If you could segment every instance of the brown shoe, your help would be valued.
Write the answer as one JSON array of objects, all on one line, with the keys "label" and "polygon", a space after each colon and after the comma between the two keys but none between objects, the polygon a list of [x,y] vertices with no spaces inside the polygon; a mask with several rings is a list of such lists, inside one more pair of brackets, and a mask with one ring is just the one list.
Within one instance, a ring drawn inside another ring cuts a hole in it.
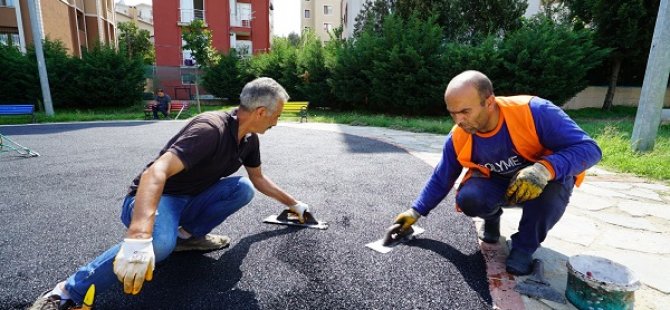
[{"label": "brown shoe", "polygon": [[48,295],[52,290],[48,290],[40,295],[30,308],[27,310],[66,310],[75,309],[75,305],[73,301],[68,299],[63,303],[61,305],[61,300],[60,296],[56,295]]},{"label": "brown shoe", "polygon": [[201,237],[192,237],[188,239],[184,239],[178,238],[176,246],[173,252],[190,251],[214,251],[226,248],[230,245],[230,239],[228,236],[212,234],[208,234]]}]

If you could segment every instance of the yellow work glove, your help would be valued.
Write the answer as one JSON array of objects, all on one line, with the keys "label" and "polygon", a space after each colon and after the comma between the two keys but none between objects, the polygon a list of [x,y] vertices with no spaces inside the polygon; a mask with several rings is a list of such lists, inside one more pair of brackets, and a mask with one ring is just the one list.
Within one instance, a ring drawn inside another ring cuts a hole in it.
[{"label": "yellow work glove", "polygon": [[405,231],[411,227],[420,217],[421,216],[417,211],[412,208],[411,208],[406,211],[399,214],[395,219],[394,224],[400,224],[402,225],[398,233],[401,233]]},{"label": "yellow work glove", "polygon": [[542,163],[536,163],[520,170],[512,180],[506,192],[507,201],[511,204],[515,204],[522,203],[529,200],[537,198],[542,192],[551,177],[549,170]]},{"label": "yellow work glove", "polygon": [[152,243],[153,238],[145,239],[134,239],[126,238],[122,244],[119,251],[116,256],[113,265],[113,270],[117,277],[124,285],[124,293],[135,295],[139,293],[145,280],[151,281],[153,276],[153,271],[155,267],[155,256]]},{"label": "yellow work glove", "polygon": [[300,201],[298,201],[293,205],[289,207],[289,210],[297,215],[301,224],[305,224],[305,220],[304,216],[305,212],[309,211],[309,205]]}]

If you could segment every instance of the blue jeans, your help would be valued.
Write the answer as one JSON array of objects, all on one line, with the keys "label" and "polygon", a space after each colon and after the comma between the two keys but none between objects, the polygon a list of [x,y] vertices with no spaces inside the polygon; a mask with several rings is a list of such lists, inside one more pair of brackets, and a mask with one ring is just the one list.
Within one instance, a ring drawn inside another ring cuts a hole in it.
[{"label": "blue jeans", "polygon": [[[220,180],[208,189],[195,196],[183,195],[162,195],[159,202],[154,224],[153,237],[153,246],[156,262],[160,262],[169,256],[176,244],[178,227],[181,226],[195,237],[205,236],[228,217],[249,203],[252,199],[255,192],[253,186],[248,178],[240,177],[229,177]],[[81,268],[67,279],[65,287],[74,302],[81,303],[87,290],[91,284],[95,284],[97,293],[105,290],[119,281],[113,271],[113,263],[122,243],[119,243],[109,249],[89,263]],[[124,201],[122,209],[121,220],[127,228],[130,224],[135,201],[135,196],[127,196]]]},{"label": "blue jeans", "polygon": [[[532,255],[545,239],[549,230],[559,221],[565,211],[574,186],[574,179],[571,178],[563,183],[552,181],[548,183],[539,197],[520,204],[523,209],[517,232],[511,236],[513,248]],[[511,178],[493,176],[489,178],[473,176],[461,185],[456,197],[456,202],[465,215],[472,217],[480,217],[486,220],[498,218],[502,212],[501,206],[506,205],[505,194]]]},{"label": "blue jeans", "polygon": [[163,114],[164,118],[167,118],[168,116],[168,108],[167,104],[157,104],[159,105],[155,105],[152,109],[153,115],[153,119],[158,119],[158,112],[160,112]]}]

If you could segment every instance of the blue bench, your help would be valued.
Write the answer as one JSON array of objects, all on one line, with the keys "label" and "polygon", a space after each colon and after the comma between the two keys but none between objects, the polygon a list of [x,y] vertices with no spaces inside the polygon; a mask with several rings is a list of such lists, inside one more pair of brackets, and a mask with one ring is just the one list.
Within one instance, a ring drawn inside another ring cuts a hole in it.
[{"label": "blue bench", "polygon": [[31,115],[32,119],[32,122],[35,122],[35,113],[34,115],[35,106],[31,104],[0,104],[0,115]]}]

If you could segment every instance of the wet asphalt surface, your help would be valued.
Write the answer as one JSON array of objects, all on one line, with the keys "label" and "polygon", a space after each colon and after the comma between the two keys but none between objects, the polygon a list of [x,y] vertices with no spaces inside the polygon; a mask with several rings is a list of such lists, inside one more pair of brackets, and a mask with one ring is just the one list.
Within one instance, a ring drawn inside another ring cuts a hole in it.
[{"label": "wet asphalt surface", "polygon": [[[381,238],[397,213],[407,210],[432,171],[431,167],[397,147],[374,140],[337,133],[278,127],[261,136],[261,153],[264,173],[293,196],[309,204],[316,217],[330,223],[329,230],[304,229],[261,223],[266,216],[280,213],[283,208],[279,203],[258,193],[251,203],[213,230],[233,238],[229,249],[208,253],[175,253],[157,266],[153,281],[147,283],[139,296],[125,296],[120,283],[109,290],[96,295],[95,309],[491,309],[491,298],[486,278],[484,261],[476,241],[475,228],[466,216],[453,212],[453,193],[427,217],[417,223],[427,231],[417,239],[386,254],[376,253],[364,245]],[[22,158],[10,153],[0,153],[0,309],[26,309],[38,295],[123,238],[125,228],[119,220],[121,203],[130,182],[158,152],[165,142],[183,126],[184,122],[91,123],[26,126],[0,126],[0,133],[40,153],[40,158]]]}]

